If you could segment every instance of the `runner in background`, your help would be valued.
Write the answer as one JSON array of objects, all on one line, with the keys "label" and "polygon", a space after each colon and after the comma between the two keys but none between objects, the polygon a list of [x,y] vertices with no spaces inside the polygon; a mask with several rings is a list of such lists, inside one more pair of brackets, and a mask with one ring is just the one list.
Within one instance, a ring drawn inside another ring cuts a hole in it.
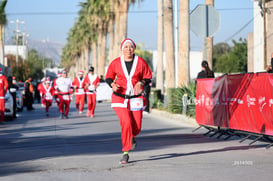
[{"label": "runner in background", "polygon": [[92,119],[94,117],[94,113],[96,105],[96,89],[100,82],[98,75],[94,73],[94,68],[92,65],[89,69],[89,73],[85,76],[85,81],[84,79],[86,89],[86,93],[87,99],[88,108],[86,116],[89,117],[89,115]]},{"label": "runner in background", "polygon": [[70,107],[71,98],[71,94],[73,91],[72,83],[71,79],[67,77],[67,73],[66,70],[63,70],[62,73],[62,77],[58,78],[56,81],[56,89],[59,96],[59,104],[60,118],[63,119],[65,118],[68,119],[69,105]]},{"label": "runner in background", "polygon": [[72,84],[74,86],[75,92],[75,101],[76,107],[78,110],[80,115],[81,114],[82,114],[84,106],[85,100],[85,91],[84,78],[83,76],[84,72],[79,70],[78,75],[74,80]]},{"label": "runner in background", "polygon": [[45,82],[45,86],[42,87],[40,92],[42,99],[42,104],[44,105],[46,113],[46,116],[49,116],[49,109],[52,105],[52,102],[54,93],[54,89],[51,85],[50,78],[48,77]]}]

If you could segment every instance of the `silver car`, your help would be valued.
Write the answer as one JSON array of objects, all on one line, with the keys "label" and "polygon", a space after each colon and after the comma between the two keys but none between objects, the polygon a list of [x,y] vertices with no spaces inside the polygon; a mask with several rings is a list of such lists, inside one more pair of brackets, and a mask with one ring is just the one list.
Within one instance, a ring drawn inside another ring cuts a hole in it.
[{"label": "silver car", "polygon": [[10,94],[8,90],[7,93],[5,95],[5,109],[4,116],[9,118],[13,118],[13,98],[11,94]]}]

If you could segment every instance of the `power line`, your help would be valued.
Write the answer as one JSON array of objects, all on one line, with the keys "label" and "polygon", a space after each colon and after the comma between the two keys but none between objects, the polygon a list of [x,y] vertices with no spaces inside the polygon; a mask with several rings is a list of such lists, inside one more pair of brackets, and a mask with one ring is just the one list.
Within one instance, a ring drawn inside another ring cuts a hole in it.
[{"label": "power line", "polygon": [[224,41],[227,42],[229,41],[243,30],[251,23],[253,22],[253,21],[259,14],[256,15],[256,16],[252,18],[245,24],[237,31],[228,38]]},{"label": "power line", "polygon": [[[65,15],[78,14],[78,12],[16,12],[12,13],[7,13],[5,14],[11,16],[18,15]],[[243,8],[220,8],[215,10],[222,11],[237,11],[248,10],[252,10],[255,8],[245,8],[241,7]],[[159,11],[155,10],[147,10],[143,11],[129,11],[128,13],[132,14],[147,13],[156,13]],[[273,9],[273,7],[266,7],[269,9]],[[177,10],[180,11],[180,9]],[[122,13],[121,10],[120,13]]]}]

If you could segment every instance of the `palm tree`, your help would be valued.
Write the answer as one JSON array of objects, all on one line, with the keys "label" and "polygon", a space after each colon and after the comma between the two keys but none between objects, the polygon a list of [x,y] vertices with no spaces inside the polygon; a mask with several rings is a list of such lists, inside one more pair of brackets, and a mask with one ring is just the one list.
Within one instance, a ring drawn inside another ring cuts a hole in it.
[{"label": "palm tree", "polygon": [[156,88],[161,90],[162,94],[164,90],[163,79],[163,0],[158,0],[158,35],[157,52],[157,61],[156,78]]},{"label": "palm tree", "polygon": [[175,87],[175,73],[174,54],[174,49],[173,22],[173,7],[172,0],[165,0],[164,3],[164,30],[165,44],[166,60],[165,79],[166,84],[166,88],[171,88]]},{"label": "palm tree", "polygon": [[0,9],[0,64],[3,65],[4,61],[4,28],[7,22],[6,14],[5,13],[5,9],[7,2],[7,0],[3,0],[2,2],[1,0]]},{"label": "palm tree", "polygon": [[186,85],[188,84],[190,79],[189,64],[189,0],[184,0],[180,1],[180,23],[179,42],[179,57],[178,70],[179,68],[178,75],[178,85]]}]

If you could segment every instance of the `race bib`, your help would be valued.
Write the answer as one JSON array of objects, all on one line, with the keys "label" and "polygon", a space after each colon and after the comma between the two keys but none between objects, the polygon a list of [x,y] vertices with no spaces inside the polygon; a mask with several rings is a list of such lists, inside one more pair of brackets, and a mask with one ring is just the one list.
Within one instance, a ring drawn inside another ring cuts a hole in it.
[{"label": "race bib", "polygon": [[130,110],[133,111],[138,111],[143,109],[143,99],[141,98],[134,98],[130,99]]},{"label": "race bib", "polygon": [[45,99],[48,100],[52,100],[52,98],[51,94],[47,93],[45,96]]},{"label": "race bib", "polygon": [[83,88],[79,88],[78,91],[78,93],[84,93],[84,89]]},{"label": "race bib", "polygon": [[94,85],[90,85],[88,88],[89,91],[94,91],[95,90],[95,86]]},{"label": "race bib", "polygon": [[70,100],[69,95],[63,95],[63,100]]},{"label": "race bib", "polygon": [[13,93],[17,91],[17,89],[15,88],[10,88],[10,92]]}]

